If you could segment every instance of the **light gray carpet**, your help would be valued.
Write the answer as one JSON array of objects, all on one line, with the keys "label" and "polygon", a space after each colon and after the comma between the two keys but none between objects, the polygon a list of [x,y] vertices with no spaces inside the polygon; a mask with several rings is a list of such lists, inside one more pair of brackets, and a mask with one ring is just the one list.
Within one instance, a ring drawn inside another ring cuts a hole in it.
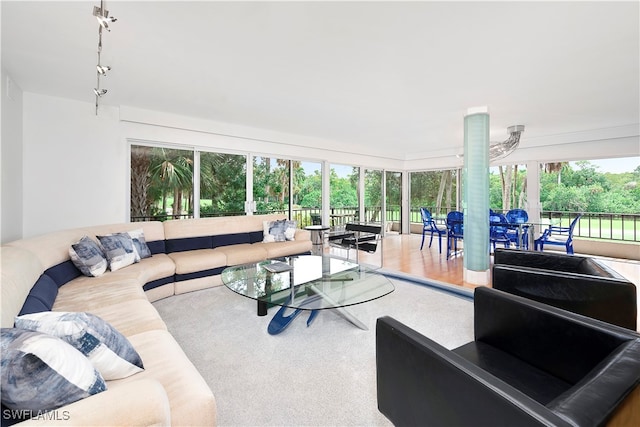
[{"label": "light gray carpet", "polygon": [[171,297],[154,303],[171,332],[212,389],[216,399],[218,411],[218,424],[222,426],[387,426],[390,422],[376,409],[375,322],[378,317],[389,314],[449,349],[473,340],[473,302],[443,292],[402,280],[392,279],[396,287],[394,292],[377,300],[348,308],[352,313],[368,326],[368,331],[358,329],[332,310],[323,310],[310,327],[306,327],[307,313],[302,313],[281,335],[269,336],[267,326],[277,308],[271,308],[265,317],[256,316],[256,302],[236,294],[223,286]]}]

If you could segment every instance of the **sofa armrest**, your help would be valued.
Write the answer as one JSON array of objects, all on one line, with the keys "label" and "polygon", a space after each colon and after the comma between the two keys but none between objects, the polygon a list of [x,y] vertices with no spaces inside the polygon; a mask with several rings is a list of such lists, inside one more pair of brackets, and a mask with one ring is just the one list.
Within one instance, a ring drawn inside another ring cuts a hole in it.
[{"label": "sofa armrest", "polygon": [[389,316],[377,319],[376,336],[376,360],[378,409],[395,425],[505,425],[534,426],[545,425],[568,426],[568,423],[531,398],[468,361]]},{"label": "sofa armrest", "polygon": [[580,274],[519,266],[501,265],[495,264],[492,271],[493,288],[517,295],[607,322],[633,330],[636,330],[637,312],[636,287],[629,281],[612,277]]},{"label": "sofa armrest", "polygon": [[294,236],[295,241],[296,240],[311,240],[311,236],[310,231],[302,229],[296,229]]},{"label": "sofa armrest", "polygon": [[[593,425],[604,425],[616,412],[626,398],[637,398],[634,390],[640,385],[640,338],[621,345],[608,358],[603,361],[583,379],[579,383],[547,405],[550,410],[575,424],[580,426]],[[626,425],[639,425],[640,419],[635,418],[634,422]],[[636,409],[635,416],[639,417],[639,411]]]},{"label": "sofa armrest", "polygon": [[572,272],[576,273],[580,271],[580,265],[586,258],[579,256],[571,256],[564,254],[557,254],[549,252],[525,251],[514,249],[500,248],[496,248],[494,255],[494,265],[505,265],[524,266],[549,270]]},{"label": "sofa armrest", "polygon": [[474,292],[474,329],[476,341],[481,341],[519,358],[527,363],[571,384],[576,384],[618,347],[628,341],[638,339],[638,334],[632,331],[508,293],[487,287],[477,287]]},{"label": "sofa armrest", "polygon": [[170,405],[165,391],[162,385],[157,381],[149,379],[142,379],[121,384],[116,387],[110,388],[103,392],[15,425],[18,426],[127,426],[167,426],[171,425]]}]

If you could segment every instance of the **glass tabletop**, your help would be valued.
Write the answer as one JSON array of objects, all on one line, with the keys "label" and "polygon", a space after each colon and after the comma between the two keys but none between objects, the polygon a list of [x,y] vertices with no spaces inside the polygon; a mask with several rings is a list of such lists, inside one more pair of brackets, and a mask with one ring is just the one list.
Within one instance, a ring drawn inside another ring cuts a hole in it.
[{"label": "glass tabletop", "polygon": [[[222,280],[226,287],[239,294],[249,298],[286,307],[313,310],[343,307],[362,303],[376,299],[388,294],[394,290],[394,286],[388,278],[371,268],[344,260],[327,256],[303,255],[282,258],[278,260],[270,260],[225,268],[221,275]],[[268,271],[280,268],[287,269],[287,271],[277,272]]]}]

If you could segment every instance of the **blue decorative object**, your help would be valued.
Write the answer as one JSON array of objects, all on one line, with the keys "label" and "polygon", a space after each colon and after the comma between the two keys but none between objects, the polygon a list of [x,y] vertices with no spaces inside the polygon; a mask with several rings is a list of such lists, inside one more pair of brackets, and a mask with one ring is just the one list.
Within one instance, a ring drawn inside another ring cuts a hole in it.
[{"label": "blue decorative object", "polygon": [[458,211],[452,211],[447,214],[447,259],[449,259],[451,252],[451,245],[453,244],[454,252],[457,252],[457,240],[463,240],[464,236],[464,228],[463,213]]},{"label": "blue decorative object", "polygon": [[434,221],[430,211],[426,207],[421,207],[420,210],[423,223],[422,240],[420,248],[422,250],[424,245],[425,235],[428,233],[430,233],[429,249],[431,247],[434,235],[434,234],[438,234],[439,249],[439,253],[441,253],[442,246],[441,237],[447,234],[447,230],[445,227],[439,228]]},{"label": "blue decorative object", "polygon": [[535,250],[544,251],[544,245],[554,245],[565,246],[567,254],[574,254],[573,243],[573,235],[574,229],[577,223],[582,214],[580,214],[570,223],[569,227],[549,226],[538,239],[534,241]]},{"label": "blue decorative object", "polygon": [[[268,325],[268,333],[271,335],[275,335],[283,332],[298,315],[303,311],[310,311],[297,308],[291,314],[287,315],[284,314],[288,307],[286,306],[291,302],[291,297],[289,297],[286,302],[276,313]],[[317,300],[321,296],[317,295],[313,295],[303,300],[300,305],[305,305]],[[317,315],[319,310],[311,310],[307,323],[307,327],[310,326]]]}]

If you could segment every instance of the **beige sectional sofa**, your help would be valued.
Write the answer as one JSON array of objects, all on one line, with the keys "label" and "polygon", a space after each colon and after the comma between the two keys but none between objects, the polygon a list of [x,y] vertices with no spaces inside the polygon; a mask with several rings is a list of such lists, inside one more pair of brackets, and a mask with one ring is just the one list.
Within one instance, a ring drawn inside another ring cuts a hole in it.
[{"label": "beige sectional sofa", "polygon": [[[129,340],[144,362],[144,371],[123,379],[106,381],[107,390],[63,407],[69,416],[53,422],[68,425],[216,425],[216,405],[212,391],[169,332],[165,324],[151,302],[177,294],[219,285],[221,272],[225,267],[282,256],[310,253],[311,243],[308,231],[297,229],[293,241],[262,243],[264,221],[282,220],[284,215],[257,215],[136,223],[127,223],[72,229],[7,243],[1,247],[1,327],[13,328],[14,319],[28,303],[31,308],[48,305],[38,293],[38,287],[53,280],[57,286],[51,307],[42,307],[54,311],[87,312],[97,315],[111,324]],[[69,257],[69,247],[85,236],[95,239],[99,235],[131,231],[140,228],[152,253],[151,257],[116,271],[109,271],[98,277],[83,276],[74,266]],[[52,424],[50,419],[22,421],[21,425]],[[43,294],[51,294],[51,288]]]}]

